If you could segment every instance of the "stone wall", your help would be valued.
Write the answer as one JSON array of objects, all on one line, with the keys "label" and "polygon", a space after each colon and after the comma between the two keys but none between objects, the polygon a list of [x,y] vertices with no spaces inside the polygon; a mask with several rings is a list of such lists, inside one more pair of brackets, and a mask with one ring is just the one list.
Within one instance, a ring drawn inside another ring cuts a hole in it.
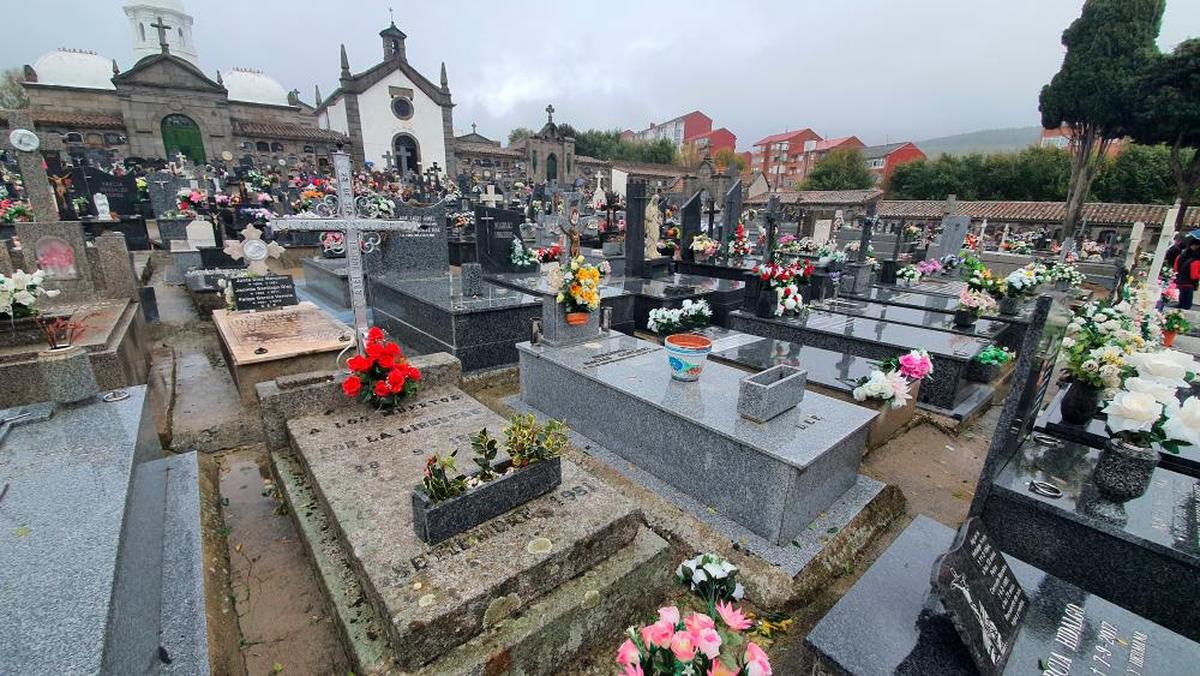
[{"label": "stone wall", "polygon": [[[290,419],[343,407],[354,403],[341,392],[340,384],[345,374],[339,371],[321,371],[280,377],[270,381],[257,383],[256,387],[266,440],[270,449],[279,449],[288,447],[286,423]],[[462,381],[461,364],[457,358],[445,353],[411,357],[410,363],[422,372],[421,384],[426,388],[447,385],[459,386]]]}]

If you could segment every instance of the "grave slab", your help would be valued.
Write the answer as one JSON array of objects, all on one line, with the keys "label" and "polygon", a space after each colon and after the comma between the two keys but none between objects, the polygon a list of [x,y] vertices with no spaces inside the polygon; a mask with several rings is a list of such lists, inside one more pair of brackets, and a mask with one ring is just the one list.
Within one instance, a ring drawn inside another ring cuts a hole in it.
[{"label": "grave slab", "polygon": [[351,302],[346,259],[312,258],[302,258],[301,263],[304,274],[304,287],[310,293],[324,301],[338,308],[351,308]]},{"label": "grave slab", "polygon": [[[804,641],[817,655],[814,674],[978,674],[977,668],[948,618],[929,611],[931,572],[935,559],[952,545],[954,531],[920,514],[808,635]],[[1012,675],[1069,674],[1119,673],[1172,675],[1192,672],[1200,646],[1182,636],[1007,554],[1005,558],[1031,602],[1003,673]]]},{"label": "grave slab", "polygon": [[[1200,594],[1200,481],[1160,467],[1155,469],[1148,492],[1114,509],[1124,515],[1124,521],[1110,519],[1115,506],[1101,497],[1091,479],[1100,451],[1080,444],[1035,434],[1026,440],[995,479],[982,515],[989,530],[1004,551],[1190,638],[1200,641],[1200,619],[1195,602]],[[1063,498],[1049,498],[1030,491],[1030,481],[1047,481],[1062,490]]]},{"label": "grave slab", "polygon": [[327,369],[332,365],[338,354],[353,343],[353,332],[351,328],[331,317],[311,303],[303,302],[295,306],[256,312],[232,312],[222,309],[213,310],[213,320],[220,338],[222,351],[243,403],[253,404],[257,401],[255,387],[257,383],[272,380],[279,376]]},{"label": "grave slab", "polygon": [[[399,666],[415,670],[482,633],[489,626],[524,609],[560,585],[589,570],[634,541],[642,518],[632,504],[568,461],[563,462],[563,483],[558,489],[508,513],[432,547],[418,539],[413,529],[410,492],[419,483],[428,454],[469,448],[469,436],[485,426],[498,435],[507,422],[455,387],[442,387],[420,392],[409,402],[389,413],[358,407],[288,421],[291,443],[320,503],[327,513],[371,604],[382,618]],[[467,473],[475,469],[467,451],[459,454],[459,470]]]},{"label": "grave slab", "polygon": [[[556,348],[520,343],[521,401],[547,415],[564,418],[580,432],[775,544],[787,543],[855,482],[868,427],[876,412],[811,392],[798,407],[763,424],[741,419],[736,410],[738,385],[745,372],[715,362],[707,365],[698,383],[672,381],[664,350],[660,346],[627,336],[613,334],[591,342]],[[614,427],[611,411],[627,411],[627,424]]]}]

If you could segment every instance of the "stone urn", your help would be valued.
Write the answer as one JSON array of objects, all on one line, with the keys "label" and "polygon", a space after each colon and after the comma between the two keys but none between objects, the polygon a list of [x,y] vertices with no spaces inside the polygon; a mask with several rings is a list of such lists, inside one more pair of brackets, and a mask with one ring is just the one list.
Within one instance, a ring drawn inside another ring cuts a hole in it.
[{"label": "stone urn", "polygon": [[958,328],[969,328],[974,325],[976,321],[976,317],[972,309],[966,308],[959,308],[954,311],[953,320],[954,326]]},{"label": "stone urn", "polygon": [[1073,425],[1085,425],[1093,419],[1100,404],[1101,390],[1093,385],[1079,381],[1072,381],[1064,395],[1060,404],[1060,413],[1062,422]]},{"label": "stone urn", "polygon": [[58,348],[52,348],[38,353],[37,360],[39,373],[42,379],[45,400],[66,404],[70,404],[88,400],[100,392],[88,354],[83,348],[76,346],[66,346]]},{"label": "stone urn", "polygon": [[1019,298],[1014,296],[1007,296],[999,300],[998,305],[999,314],[1006,316],[1013,316],[1019,313]]},{"label": "stone urn", "polygon": [[1158,453],[1151,448],[1140,446],[1124,440],[1119,437],[1112,437],[1101,451],[1092,478],[1100,493],[1105,498],[1116,503],[1122,503],[1141,496],[1147,491],[1155,468],[1158,462]]}]

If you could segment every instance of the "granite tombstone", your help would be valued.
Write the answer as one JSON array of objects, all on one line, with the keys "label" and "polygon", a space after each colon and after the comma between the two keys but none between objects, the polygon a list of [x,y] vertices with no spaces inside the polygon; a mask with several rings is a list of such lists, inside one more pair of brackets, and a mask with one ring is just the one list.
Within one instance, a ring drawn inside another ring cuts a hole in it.
[{"label": "granite tombstone", "polygon": [[531,267],[515,265],[512,261],[514,242],[521,241],[520,227],[525,219],[521,213],[502,209],[481,206],[475,208],[477,261],[483,266],[484,273],[499,273],[528,271]]}]

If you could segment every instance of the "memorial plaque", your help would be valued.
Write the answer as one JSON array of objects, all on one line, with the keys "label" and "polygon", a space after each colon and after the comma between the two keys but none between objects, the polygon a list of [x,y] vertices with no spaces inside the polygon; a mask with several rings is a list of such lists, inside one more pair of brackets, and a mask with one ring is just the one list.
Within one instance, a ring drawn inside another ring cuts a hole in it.
[{"label": "memorial plaque", "polygon": [[475,212],[476,246],[477,260],[483,267],[485,273],[497,273],[529,271],[531,267],[521,267],[513,264],[511,258],[513,241],[521,238],[520,227],[524,220],[522,213],[486,207],[476,207]]},{"label": "memorial plaque", "polygon": [[384,274],[393,277],[416,278],[431,278],[449,273],[449,247],[446,220],[446,209],[442,207],[418,207],[396,206],[394,216],[387,219],[390,224],[386,231],[372,232],[369,220],[361,222],[363,251],[369,254],[376,248],[371,242],[383,242],[379,249],[382,255],[370,255],[366,257],[368,271]]},{"label": "memorial plaque", "polygon": [[1000,551],[988,536],[977,518],[970,518],[963,524],[950,550],[934,561],[933,586],[964,644],[980,672],[984,676],[1001,674],[1012,649],[1024,615],[1030,602]]},{"label": "memorial plaque", "polygon": [[262,310],[294,305],[298,304],[293,278],[288,275],[269,275],[253,277],[237,277],[231,278],[235,307],[239,310]]},{"label": "memorial plaque", "polygon": [[[71,172],[71,191],[74,196],[83,197],[94,203],[95,195],[102,195],[107,198],[108,209],[113,213],[124,216],[135,214],[138,195],[135,179],[131,176],[116,176],[90,166],[74,168]],[[102,220],[108,220],[110,216],[97,214]]]}]

